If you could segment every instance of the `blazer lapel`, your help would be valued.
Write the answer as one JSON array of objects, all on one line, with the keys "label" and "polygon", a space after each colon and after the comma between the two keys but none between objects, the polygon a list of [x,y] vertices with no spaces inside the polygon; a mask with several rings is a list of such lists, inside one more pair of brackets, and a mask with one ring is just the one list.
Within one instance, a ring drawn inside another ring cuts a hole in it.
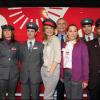
[{"label": "blazer lapel", "polygon": [[36,40],[33,47],[33,54],[37,49],[38,51],[38,42]]},{"label": "blazer lapel", "polygon": [[8,47],[9,49],[9,47],[6,41],[4,40],[2,43],[2,44],[4,47]]},{"label": "blazer lapel", "polygon": [[33,47],[33,49],[37,47],[38,47],[38,42],[36,40]]},{"label": "blazer lapel", "polygon": [[94,47],[99,47],[99,43],[97,37],[95,40]]},{"label": "blazer lapel", "polygon": [[25,53],[25,55],[28,55],[29,51],[28,52],[28,47],[27,42],[25,42],[23,50]]}]

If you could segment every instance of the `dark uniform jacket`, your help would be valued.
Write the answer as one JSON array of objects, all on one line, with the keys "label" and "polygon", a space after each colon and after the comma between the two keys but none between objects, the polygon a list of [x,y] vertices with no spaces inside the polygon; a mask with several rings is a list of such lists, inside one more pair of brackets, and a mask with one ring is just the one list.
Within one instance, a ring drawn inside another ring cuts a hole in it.
[{"label": "dark uniform jacket", "polygon": [[7,79],[12,78],[10,79],[18,77],[19,75],[18,62],[18,60],[19,56],[18,58],[19,54],[19,45],[16,41],[12,42],[9,42],[9,43],[5,40],[0,40],[0,79]]},{"label": "dark uniform jacket", "polygon": [[91,89],[95,87],[97,83],[97,81],[100,81],[100,77],[99,79],[100,75],[100,48],[98,40],[98,38],[95,38],[95,39],[87,43],[88,48],[89,52],[89,88]]},{"label": "dark uniform jacket", "polygon": [[20,78],[22,83],[26,83],[28,80],[29,79],[30,79],[32,83],[40,83],[41,81],[41,76],[40,72],[43,62],[43,44],[40,43],[36,41],[35,42],[31,53],[29,53],[27,42],[26,42],[23,44],[22,44],[20,48],[21,52],[21,61],[22,65],[20,74]]}]

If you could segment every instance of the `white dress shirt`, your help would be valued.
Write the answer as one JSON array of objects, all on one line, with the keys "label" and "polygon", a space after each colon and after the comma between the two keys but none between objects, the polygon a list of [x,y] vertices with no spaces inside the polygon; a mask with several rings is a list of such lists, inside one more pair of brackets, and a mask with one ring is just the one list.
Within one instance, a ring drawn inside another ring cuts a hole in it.
[{"label": "white dress shirt", "polygon": [[72,69],[72,53],[74,45],[76,42],[77,41],[70,41],[66,43],[66,47],[62,49],[63,53],[63,60],[64,68],[67,68]]},{"label": "white dress shirt", "polygon": [[64,42],[66,42],[66,33],[60,34],[59,32],[58,35],[59,40],[61,40],[61,35],[63,35]]},{"label": "white dress shirt", "polygon": [[30,41],[32,44],[32,48],[34,46],[35,40],[36,39],[28,40],[30,39],[27,40],[28,50],[30,46]]},{"label": "white dress shirt", "polygon": [[[85,35],[86,42],[87,41],[89,41],[94,39],[94,34],[92,33],[88,34],[90,35]],[[89,36],[90,40],[88,38]]]}]

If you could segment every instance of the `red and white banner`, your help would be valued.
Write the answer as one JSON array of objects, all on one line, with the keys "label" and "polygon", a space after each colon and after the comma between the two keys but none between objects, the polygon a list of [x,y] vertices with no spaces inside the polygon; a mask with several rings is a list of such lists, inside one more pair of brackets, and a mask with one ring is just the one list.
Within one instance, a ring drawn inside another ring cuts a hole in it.
[{"label": "red and white banner", "polygon": [[[81,28],[80,21],[84,18],[86,17],[91,18],[95,19],[94,20],[94,21],[98,18],[100,18],[100,13],[97,12],[100,12],[100,8],[81,8],[77,7],[79,8],[69,7],[18,7],[14,8],[14,7],[12,8],[0,8],[0,26],[6,24],[10,24],[14,26],[15,28],[15,36],[16,40],[20,41],[21,42],[25,41],[27,38],[26,33],[26,29],[25,24],[30,21],[36,22],[39,27],[39,31],[36,38],[38,39],[36,40],[42,41],[42,21],[44,18],[48,18],[48,17],[56,21],[59,18],[64,17],[68,24],[72,23],[76,24],[79,28],[80,30]],[[0,34],[1,32],[1,27],[0,29]],[[81,32],[80,35],[82,35]]]}]

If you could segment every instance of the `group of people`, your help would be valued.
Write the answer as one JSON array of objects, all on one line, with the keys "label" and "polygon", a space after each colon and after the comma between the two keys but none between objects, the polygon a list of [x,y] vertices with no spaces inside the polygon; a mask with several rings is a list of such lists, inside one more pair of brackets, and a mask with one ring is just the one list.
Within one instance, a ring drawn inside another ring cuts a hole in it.
[{"label": "group of people", "polygon": [[[78,30],[78,28],[76,24],[70,24],[69,26],[64,18],[60,18],[56,22],[51,19],[44,19],[43,24],[43,41],[42,43],[38,42],[35,38],[36,34],[38,34],[38,29],[39,27],[33,22],[28,22],[26,25],[27,37],[28,37],[27,41],[22,44],[18,43],[14,38],[14,27],[10,25],[5,25],[1,26],[2,30],[2,37],[0,40],[0,100],[6,100],[6,93],[8,93],[8,99],[11,100],[15,100],[15,95],[17,84],[20,77],[21,87],[21,95],[22,93],[21,99],[24,100],[30,100],[30,97],[32,97],[32,100],[38,100],[41,98],[39,97],[40,91],[40,85],[42,81],[44,85],[44,100],[53,100],[55,91],[57,91],[57,100],[64,100],[64,93],[66,93],[67,100],[82,100],[83,94],[83,90],[87,88],[87,98],[90,100],[96,100],[100,99],[100,94],[99,96],[100,88],[100,34],[100,18],[97,19],[95,25],[95,29],[96,33],[95,35],[92,31],[92,26],[94,21],[90,18],[86,18],[82,20],[81,21],[82,29],[84,33],[84,37],[79,37]],[[56,34],[55,30],[56,28],[57,32]]]}]

